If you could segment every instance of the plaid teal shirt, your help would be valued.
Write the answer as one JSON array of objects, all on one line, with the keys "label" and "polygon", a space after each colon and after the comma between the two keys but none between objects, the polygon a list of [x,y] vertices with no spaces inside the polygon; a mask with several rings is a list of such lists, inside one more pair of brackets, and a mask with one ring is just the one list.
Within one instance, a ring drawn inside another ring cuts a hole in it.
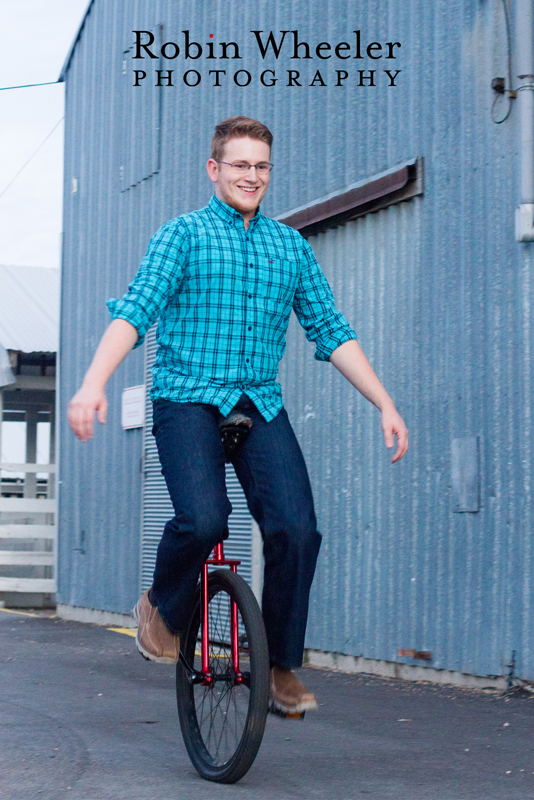
[{"label": "plaid teal shirt", "polygon": [[153,369],[152,399],[165,398],[180,402],[202,402],[217,405],[223,415],[228,414],[244,390],[268,422],[282,409],[282,391],[276,379],[278,364],[284,353],[286,332],[292,308],[309,339],[316,344],[315,359],[326,362],[335,348],[356,335],[342,314],[336,311],[333,295],[308,243],[296,230],[263,215],[259,208],[245,231],[242,215],[213,195],[207,207],[170,220],[155,233],[133,281],[122,299],[109,299],[107,304],[113,318],[124,318],[138,330],[137,346],[141,344],[148,329],[159,318],[156,336],[159,345]]}]

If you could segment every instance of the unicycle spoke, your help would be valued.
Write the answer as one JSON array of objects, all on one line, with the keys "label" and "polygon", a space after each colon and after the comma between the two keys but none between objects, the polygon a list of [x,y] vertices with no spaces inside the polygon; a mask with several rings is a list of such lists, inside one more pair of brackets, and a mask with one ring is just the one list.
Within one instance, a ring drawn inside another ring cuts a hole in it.
[{"label": "unicycle spoke", "polygon": [[[202,641],[201,630],[202,604],[199,590],[190,624],[182,645],[183,658],[189,669],[182,663],[177,664],[177,697],[180,722],[187,750],[196,769],[206,779],[229,783],[239,780],[251,766],[262,739],[268,707],[269,685],[269,665],[266,639],[262,616],[251,590],[242,578],[230,570],[222,569],[208,574],[208,675],[202,672]],[[232,602],[236,603],[238,670],[234,662],[234,651],[232,643]]]}]

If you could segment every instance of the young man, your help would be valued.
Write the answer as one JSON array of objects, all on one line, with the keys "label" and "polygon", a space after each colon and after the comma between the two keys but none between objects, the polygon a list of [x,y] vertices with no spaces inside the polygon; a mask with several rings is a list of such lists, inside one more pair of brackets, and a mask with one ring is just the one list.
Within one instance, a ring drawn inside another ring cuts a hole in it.
[{"label": "young man", "polygon": [[113,320],[103,337],[81,387],[69,405],[69,423],[82,442],[92,438],[94,413],[104,424],[107,404],[104,389],[108,378],[131,349],[141,344],[146,332],[159,316],[157,357],[153,368],[154,436],[176,516],[166,524],[158,550],[152,588],[141,597],[134,610],[138,621],[137,648],[147,659],[175,664],[179,653],[179,636],[187,623],[189,606],[203,562],[226,532],[231,507],[225,489],[225,459],[217,423],[235,408],[253,419],[251,432],[232,462],[264,540],[265,572],[262,605],[270,651],[272,698],[282,710],[296,712],[318,707],[315,698],[291,671],[302,664],[309,594],[320,543],[309,480],[303,457],[284,408],[276,376],[292,308],[310,340],[316,343],[315,359],[328,360],[382,413],[382,429],[389,449],[396,434],[398,447],[392,463],[404,456],[408,443],[406,427],[363,353],[347,320],[335,309],[333,294],[307,242],[297,231],[260,214],[260,203],[269,186],[272,135],[265,125],[247,117],[231,117],[216,126],[207,172],[216,189],[207,207],[171,220],[156,232],[133,282],[122,299],[108,301]]}]

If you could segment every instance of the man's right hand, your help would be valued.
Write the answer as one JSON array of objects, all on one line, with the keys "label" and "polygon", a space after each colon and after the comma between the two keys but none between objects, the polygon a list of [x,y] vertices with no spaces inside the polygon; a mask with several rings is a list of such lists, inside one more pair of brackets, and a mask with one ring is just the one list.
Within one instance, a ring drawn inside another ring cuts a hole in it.
[{"label": "man's right hand", "polygon": [[107,408],[108,404],[104,390],[100,388],[82,385],[79,391],[74,395],[69,404],[68,409],[68,421],[70,427],[79,440],[86,442],[93,437],[94,416],[96,411],[98,420],[102,424],[106,423]]},{"label": "man's right hand", "polygon": [[98,420],[101,424],[105,424],[108,404],[104,390],[108,379],[137,341],[138,335],[136,328],[128,322],[120,318],[116,318],[110,323],[101,340],[91,364],[80,389],[71,400],[68,409],[68,421],[73,432],[81,441],[85,442],[93,437],[94,416],[96,411]]}]

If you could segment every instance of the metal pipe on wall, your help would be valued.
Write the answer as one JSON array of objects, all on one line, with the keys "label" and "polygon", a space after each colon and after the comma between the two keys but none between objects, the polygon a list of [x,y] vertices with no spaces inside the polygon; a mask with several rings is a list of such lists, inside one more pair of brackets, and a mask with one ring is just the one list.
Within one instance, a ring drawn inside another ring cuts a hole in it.
[{"label": "metal pipe on wall", "polygon": [[519,80],[517,91],[520,119],[520,144],[521,204],[516,210],[515,224],[516,230],[516,240],[520,242],[534,241],[534,6],[531,0],[517,0],[516,13],[516,42],[517,76]]}]

